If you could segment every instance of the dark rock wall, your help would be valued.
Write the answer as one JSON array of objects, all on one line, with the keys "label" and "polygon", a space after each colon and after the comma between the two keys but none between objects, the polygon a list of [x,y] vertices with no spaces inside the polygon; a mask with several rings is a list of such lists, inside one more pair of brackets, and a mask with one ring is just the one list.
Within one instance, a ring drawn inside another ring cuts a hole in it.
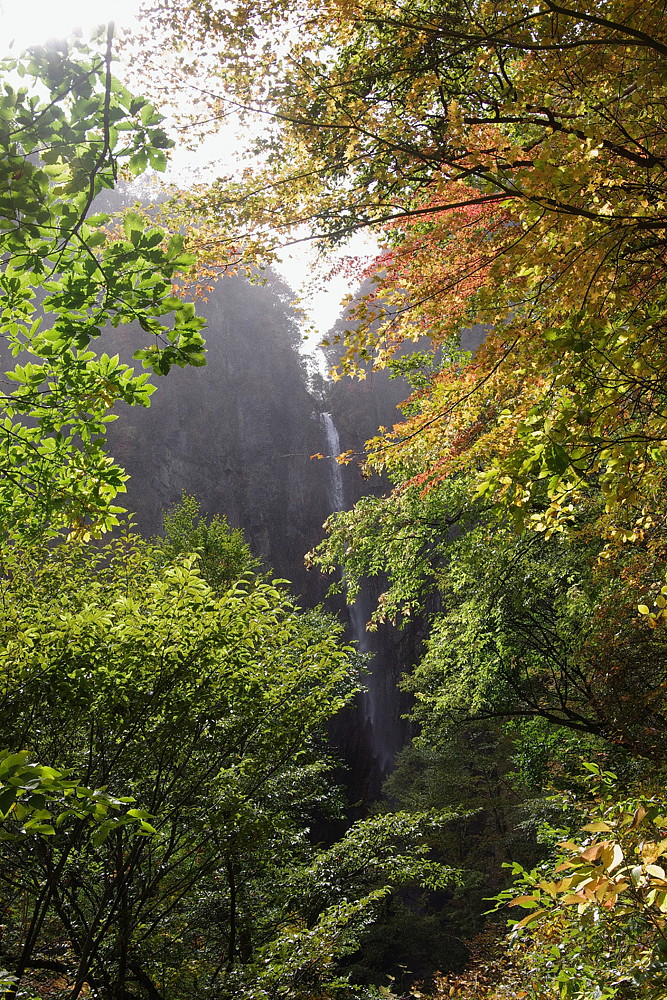
[{"label": "dark rock wall", "polygon": [[307,604],[316,602],[322,595],[321,585],[304,568],[303,555],[320,538],[321,526],[328,513],[326,487],[327,469],[309,457],[323,449],[318,403],[307,391],[305,374],[297,348],[299,331],[287,302],[288,290],[275,279],[268,285],[252,285],[237,277],[221,280],[208,301],[200,304],[199,310],[207,319],[207,367],[200,369],[172,369],[167,378],[159,379],[150,409],[125,409],[120,420],[111,429],[111,449],[131,475],[126,502],[142,532],[150,535],[160,530],[162,511],[179,500],[182,490],[195,494],[207,512],[225,514],[232,525],[242,527],[253,552],[279,575],[289,579]]},{"label": "dark rock wall", "polygon": [[[395,406],[406,394],[406,386],[382,373],[368,373],[367,380],[325,383],[313,394],[298,350],[299,330],[289,304],[291,293],[276,277],[261,286],[236,277],[222,279],[198,311],[207,318],[207,367],[199,369],[173,369],[167,378],[159,379],[150,409],[125,408],[110,429],[111,450],[131,475],[124,504],[134,515],[139,529],[147,536],[160,531],[162,511],[178,501],[183,490],[196,495],[207,512],[224,514],[232,526],[241,527],[252,550],[276,575],[288,579],[304,605],[311,606],[324,600],[329,581],[304,567],[303,555],[323,537],[322,524],[334,508],[333,483],[338,475],[346,508],[364,494],[388,488],[378,477],[365,481],[356,462],[342,468],[327,460],[310,459],[315,453],[330,454],[323,413],[330,412],[340,438],[340,450],[362,454],[364,442],[382,424],[393,424],[400,416]],[[351,799],[368,801],[378,794],[383,776],[407,737],[407,723],[401,718],[408,706],[395,687],[401,672],[414,660],[415,642],[390,627],[370,635],[363,630],[383,581],[369,581],[352,613],[341,600],[328,603],[347,621],[348,635],[362,650],[372,652],[367,693],[359,697],[357,706],[332,723],[332,738],[349,767],[347,782]],[[118,350],[127,357],[141,342],[141,330],[111,331],[105,350]]]}]

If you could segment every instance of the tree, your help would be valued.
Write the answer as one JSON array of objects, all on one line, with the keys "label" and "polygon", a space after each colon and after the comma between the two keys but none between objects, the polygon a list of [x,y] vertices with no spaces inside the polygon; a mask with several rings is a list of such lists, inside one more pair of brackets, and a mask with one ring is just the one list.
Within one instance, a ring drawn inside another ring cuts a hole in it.
[{"label": "tree", "polygon": [[[337,977],[335,957],[354,947],[377,902],[400,880],[419,878],[437,886],[456,875],[424,857],[423,836],[442,820],[434,815],[380,817],[358,825],[330,850],[316,850],[308,841],[308,826],[317,812],[335,807],[324,743],[324,724],[357,690],[351,650],[338,644],[341,626],[320,611],[302,612],[275,585],[243,576],[216,594],[198,573],[196,556],[185,556],[157,568],[151,547],[129,536],[98,547],[78,543],[3,550],[1,674],[4,682],[0,710],[5,738],[71,773],[75,799],[56,813],[40,789],[17,782],[12,800],[1,800],[0,879],[5,888],[3,959],[18,980],[38,966],[64,974],[73,999],[89,984],[104,997],[146,996],[150,1000],[211,992],[224,997],[314,996]],[[103,815],[91,838],[86,788],[108,789],[96,798]],[[128,792],[138,804],[116,818],[109,810],[127,807]]]},{"label": "tree", "polygon": [[[514,939],[519,942],[518,970],[522,983],[533,997],[555,989],[562,995],[582,998],[640,996],[658,999],[664,996],[667,973],[664,912],[667,906],[664,868],[658,863],[664,859],[665,803],[661,785],[626,789],[618,785],[617,776],[595,764],[584,764],[588,774],[571,800],[577,810],[580,828],[574,836],[561,837],[558,853],[539,868],[527,873],[519,864],[513,865],[514,887],[496,897],[500,902],[529,911],[522,917],[512,920]],[[489,991],[489,1000],[499,994]]]},{"label": "tree", "polygon": [[648,564],[646,553],[631,552],[611,565],[599,558],[605,547],[595,536],[599,505],[592,501],[578,511],[575,535],[516,530],[490,517],[482,502],[470,503],[469,483],[460,477],[425,492],[415,484],[396,489],[387,497],[362,499],[351,511],[335,513],[327,521],[328,536],[307,558],[326,572],[344,571],[334,590],[344,589],[352,600],[363,576],[380,576],[387,583],[371,622],[372,628],[388,618],[399,623],[427,615],[429,632],[424,656],[403,683],[416,697],[413,715],[420,725],[422,741],[436,743],[453,728],[476,721],[539,718],[661,760],[665,730],[664,676],[665,650],[663,633],[636,615],[646,578],[660,573]]},{"label": "tree", "polygon": [[[148,547],[127,539],[96,551],[70,545],[47,551],[5,553],[4,567],[3,726],[6,738],[85,777],[86,784],[132,793],[148,811],[156,836],[140,839],[122,828],[92,842],[75,821],[42,840],[9,841],[5,846],[2,877],[37,914],[45,878],[50,888],[50,909],[44,935],[33,942],[33,957],[47,946],[54,923],[77,957],[72,967],[75,994],[87,980],[110,996],[123,996],[128,977],[150,995],[169,995],[172,976],[223,977],[259,943],[277,917],[273,902],[257,909],[254,896],[266,888],[266,867],[296,864],[307,848],[301,823],[311,801],[322,792],[323,768],[308,746],[326,717],[351,696],[347,655],[334,641],[331,622],[300,614],[271,585],[238,583],[217,599],[187,559],[155,570]],[[188,971],[192,949],[199,959]]]},{"label": "tree", "polygon": [[375,353],[381,364],[400,341],[424,332],[440,346],[472,321],[490,325],[486,344],[474,361],[460,359],[445,369],[419,397],[412,419],[376,443],[370,458],[377,467],[405,460],[433,483],[464,465],[479,476],[477,485],[520,519],[532,520],[530,500],[541,499],[548,523],[567,524],[569,505],[594,478],[606,501],[600,529],[614,542],[659,528],[663,492],[664,362],[661,351],[665,291],[664,22],[660,3],[634,8],[620,0],[603,0],[591,9],[546,2],[542,5],[406,3],[398,10],[380,0],[304,5],[297,16],[279,1],[260,6],[238,3],[223,12],[178,1],[155,6],[152,24],[222,48],[221,69],[202,85],[214,108],[270,117],[270,127],[255,144],[255,163],[236,186],[223,180],[187,200],[187,211],[216,219],[224,234],[210,249],[225,263],[225,222],[232,219],[236,254],[245,225],[249,251],[287,237],[307,220],[326,245],[364,226],[391,227],[379,291],[403,305],[379,334],[372,306],[349,333],[346,367],[354,368],[353,355]]},{"label": "tree", "polygon": [[7,375],[0,440],[0,527],[4,532],[66,529],[97,533],[118,522],[114,498],[124,490],[124,474],[106,454],[103,441],[106,425],[117,417],[113,410],[119,402],[148,405],[152,390],[148,376],[93,348],[105,327],[138,321],[146,336],[133,355],[156,374],[166,374],[172,365],[203,364],[202,321],[195,317],[193,306],[174,296],[171,285],[176,275],[191,263],[180,236],[168,237],[133,213],[125,215],[122,234],[114,233],[107,214],[90,214],[96,195],[114,185],[120,169],[136,176],[148,167],[163,169],[169,140],[155,111],[146,100],[134,97],[111,76],[113,31],[110,26],[101,47],[70,49],[58,42],[1,65],[5,81],[0,103],[0,327],[6,346],[6,365],[11,357],[19,361]]},{"label": "tree", "polygon": [[259,561],[253,557],[240,529],[230,529],[226,517],[216,514],[211,519],[203,515],[200,502],[194,497],[184,492],[180,502],[163,515],[163,536],[155,539],[159,562],[168,563],[179,555],[196,552],[199,558],[198,569],[214,592],[220,592],[245,573],[254,574],[259,568]]}]

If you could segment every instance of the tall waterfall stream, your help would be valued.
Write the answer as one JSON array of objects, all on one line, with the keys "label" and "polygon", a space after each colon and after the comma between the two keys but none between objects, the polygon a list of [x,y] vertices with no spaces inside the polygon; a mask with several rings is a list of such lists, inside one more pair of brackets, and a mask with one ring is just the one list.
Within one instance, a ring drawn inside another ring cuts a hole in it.
[{"label": "tall waterfall stream", "polygon": [[[377,768],[381,776],[386,775],[394,760],[396,750],[395,741],[390,731],[392,725],[390,704],[396,700],[393,696],[394,680],[373,647],[366,626],[372,607],[368,584],[362,582],[361,591],[355,603],[348,608],[351,635],[359,652],[371,654],[360,702],[360,707]],[[320,416],[326,440],[326,454],[329,467],[329,504],[332,512],[346,510],[344,483],[342,469],[336,459],[341,450],[339,436],[331,412],[322,412]]]}]

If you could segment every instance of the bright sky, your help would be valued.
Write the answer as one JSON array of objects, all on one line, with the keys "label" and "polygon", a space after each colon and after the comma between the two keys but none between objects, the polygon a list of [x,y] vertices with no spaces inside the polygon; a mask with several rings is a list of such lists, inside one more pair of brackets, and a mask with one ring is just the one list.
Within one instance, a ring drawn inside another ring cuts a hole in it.
[{"label": "bright sky", "polygon": [[2,28],[0,43],[1,52],[6,55],[9,44],[14,40],[14,48],[20,49],[30,44],[41,43],[50,38],[66,36],[77,28],[89,31],[97,25],[114,19],[119,26],[128,25],[139,4],[139,0],[0,0],[0,24]]},{"label": "bright sky", "polygon": [[[9,54],[11,44],[13,51],[19,51],[29,45],[43,43],[48,39],[70,35],[78,28],[83,30],[85,37],[98,25],[114,20],[118,28],[131,27],[134,13],[140,5],[140,0],[0,0],[0,57]],[[280,270],[284,277],[302,297],[301,304],[306,311],[314,331],[309,338],[309,348],[323,338],[334,323],[340,311],[340,300],[350,290],[348,281],[343,277],[327,281],[318,291],[303,289],[303,284],[313,257],[307,244],[300,244],[286,253]],[[374,243],[357,236],[346,253],[357,255],[373,252]],[[215,148],[207,142],[207,149]],[[183,159],[179,155],[179,168]]]}]

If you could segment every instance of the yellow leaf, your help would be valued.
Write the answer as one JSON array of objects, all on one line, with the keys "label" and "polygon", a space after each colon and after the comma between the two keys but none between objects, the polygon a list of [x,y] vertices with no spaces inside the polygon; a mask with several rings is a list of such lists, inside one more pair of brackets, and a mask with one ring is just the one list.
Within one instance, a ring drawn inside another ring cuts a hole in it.
[{"label": "yellow leaf", "polygon": [[660,843],[650,842],[643,843],[640,848],[640,855],[644,864],[651,865],[662,854],[665,844],[665,840]]},{"label": "yellow leaf", "polygon": [[515,925],[516,928],[523,927],[535,922],[548,912],[544,909],[540,909],[532,912],[525,917]]},{"label": "yellow leaf", "polygon": [[508,905],[511,907],[519,905],[523,905],[530,902],[536,902],[539,898],[539,894],[535,894],[525,895],[517,897],[511,900]]}]

